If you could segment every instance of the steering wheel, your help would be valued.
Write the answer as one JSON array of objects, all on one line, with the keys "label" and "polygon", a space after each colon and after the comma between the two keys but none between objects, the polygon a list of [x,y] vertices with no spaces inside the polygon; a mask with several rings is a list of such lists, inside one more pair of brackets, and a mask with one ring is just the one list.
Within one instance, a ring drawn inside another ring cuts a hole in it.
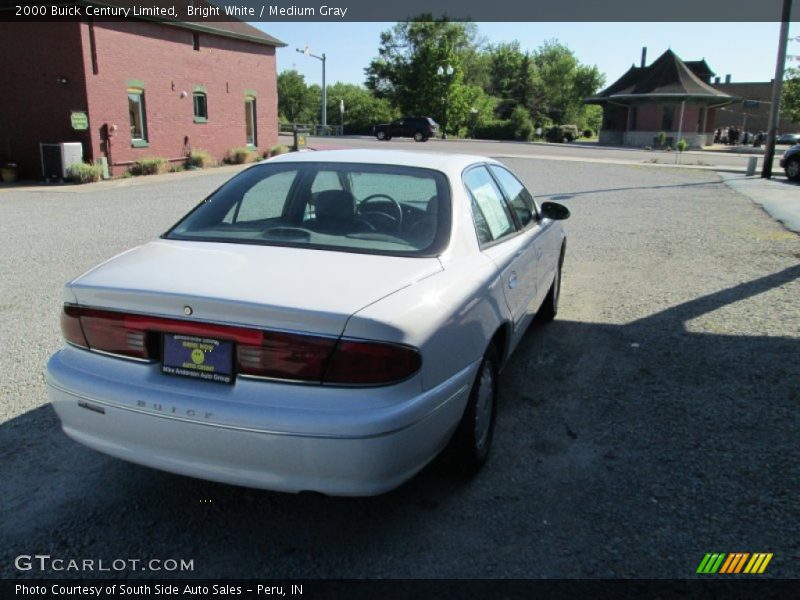
[{"label": "steering wheel", "polygon": [[[378,221],[382,220],[388,229],[392,229],[399,230],[402,222],[403,212],[402,208],[398,201],[386,194],[381,193],[377,193],[368,196],[361,201],[358,207],[358,212],[361,216],[366,218],[379,217]],[[369,210],[365,210],[369,202],[376,199],[383,199],[385,204],[389,203],[396,214],[393,215],[378,209]]]}]

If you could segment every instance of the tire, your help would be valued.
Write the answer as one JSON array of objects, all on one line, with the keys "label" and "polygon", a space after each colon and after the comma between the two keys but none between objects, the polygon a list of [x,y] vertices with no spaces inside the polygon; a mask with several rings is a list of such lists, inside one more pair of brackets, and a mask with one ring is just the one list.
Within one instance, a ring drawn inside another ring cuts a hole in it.
[{"label": "tire", "polygon": [[386,133],[383,131],[379,131],[376,133],[376,137],[379,141],[383,141],[387,139]]},{"label": "tire", "polygon": [[787,160],[785,167],[785,173],[788,179],[794,181],[800,179],[800,159],[796,158],[791,158]]},{"label": "tire", "polygon": [[422,131],[418,131],[414,133],[413,138],[415,142],[421,142],[426,141],[425,135]]},{"label": "tire", "polygon": [[497,407],[497,383],[499,360],[495,345],[490,345],[484,356],[473,383],[466,408],[447,450],[453,470],[469,476],[478,472],[488,458],[494,431]]},{"label": "tire", "polygon": [[550,288],[537,314],[540,319],[545,322],[550,322],[554,320],[557,315],[560,296],[561,278],[561,273],[564,256],[564,251],[562,249],[555,275]]}]

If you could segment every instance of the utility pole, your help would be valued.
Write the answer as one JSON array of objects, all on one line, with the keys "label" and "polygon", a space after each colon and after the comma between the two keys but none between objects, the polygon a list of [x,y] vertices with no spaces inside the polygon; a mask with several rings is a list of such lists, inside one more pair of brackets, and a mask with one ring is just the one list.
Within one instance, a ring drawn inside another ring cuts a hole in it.
[{"label": "utility pole", "polygon": [[308,44],[302,50],[298,48],[296,50],[297,52],[316,59],[322,61],[322,89],[321,112],[321,116],[323,135],[327,135],[327,100],[326,77],[326,54],[324,53],[320,56],[311,53]]},{"label": "utility pole", "polygon": [[773,84],[772,102],[770,107],[769,126],[761,175],[762,178],[771,178],[775,150],[782,83],[784,74],[792,0],[783,0],[783,2],[777,59]]}]

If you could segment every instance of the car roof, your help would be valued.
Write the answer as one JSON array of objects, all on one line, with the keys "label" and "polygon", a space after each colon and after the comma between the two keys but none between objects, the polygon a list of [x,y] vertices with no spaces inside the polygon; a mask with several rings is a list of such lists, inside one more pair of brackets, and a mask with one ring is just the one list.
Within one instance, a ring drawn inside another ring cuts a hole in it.
[{"label": "car roof", "polygon": [[445,172],[456,170],[461,170],[473,164],[485,162],[496,163],[494,159],[482,156],[439,152],[424,152],[396,150],[353,149],[309,151],[284,154],[259,163],[322,162],[376,164],[404,166],[433,169]]}]

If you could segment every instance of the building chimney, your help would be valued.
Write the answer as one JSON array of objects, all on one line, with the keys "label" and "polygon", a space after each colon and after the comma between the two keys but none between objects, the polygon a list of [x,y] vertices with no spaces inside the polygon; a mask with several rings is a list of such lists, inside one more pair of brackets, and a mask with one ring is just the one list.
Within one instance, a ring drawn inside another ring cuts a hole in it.
[{"label": "building chimney", "polygon": [[727,84],[731,83],[731,76],[730,74],[726,74],[725,79],[725,83]]},{"label": "building chimney", "polygon": [[646,63],[647,47],[643,47],[642,49],[641,58],[641,68],[644,68],[646,65]]},{"label": "building chimney", "polygon": [[714,80],[714,83],[718,85],[721,81],[721,79],[718,75]]}]

